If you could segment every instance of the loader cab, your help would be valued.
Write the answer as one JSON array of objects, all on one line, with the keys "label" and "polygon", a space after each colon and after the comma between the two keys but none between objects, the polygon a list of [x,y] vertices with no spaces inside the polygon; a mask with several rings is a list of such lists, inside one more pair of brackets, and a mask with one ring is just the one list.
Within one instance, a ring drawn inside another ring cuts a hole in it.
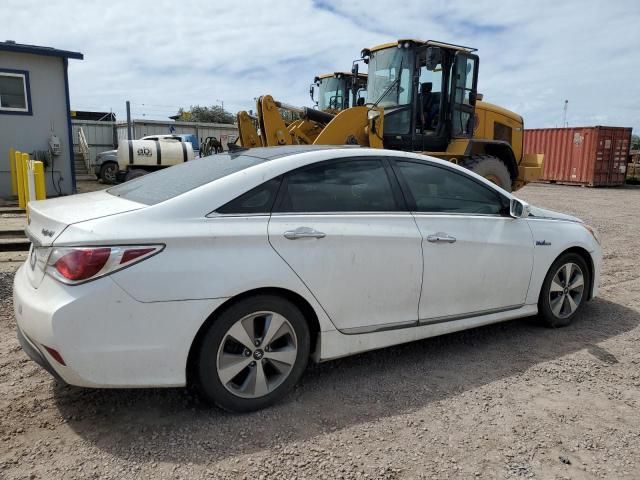
[{"label": "loader cab", "polygon": [[431,41],[402,40],[363,51],[362,56],[368,64],[368,77],[367,88],[369,105],[376,105],[384,108],[384,147],[398,150],[444,152],[453,138],[471,138],[473,134],[475,102],[477,95],[478,57],[472,53],[475,49]]},{"label": "loader cab", "polygon": [[354,74],[346,72],[335,72],[315,77],[314,82],[310,87],[310,95],[319,110],[327,112],[337,112],[357,105],[359,101],[366,98],[366,94],[367,74]]}]

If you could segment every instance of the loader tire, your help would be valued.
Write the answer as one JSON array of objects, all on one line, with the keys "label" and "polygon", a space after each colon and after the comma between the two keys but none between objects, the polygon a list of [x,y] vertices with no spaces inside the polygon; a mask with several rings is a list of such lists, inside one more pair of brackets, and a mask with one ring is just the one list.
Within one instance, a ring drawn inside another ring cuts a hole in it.
[{"label": "loader tire", "polygon": [[510,174],[508,169],[504,162],[497,157],[489,155],[475,155],[471,157],[461,160],[459,165],[468,169],[481,176],[509,192],[512,192],[512,183]]}]

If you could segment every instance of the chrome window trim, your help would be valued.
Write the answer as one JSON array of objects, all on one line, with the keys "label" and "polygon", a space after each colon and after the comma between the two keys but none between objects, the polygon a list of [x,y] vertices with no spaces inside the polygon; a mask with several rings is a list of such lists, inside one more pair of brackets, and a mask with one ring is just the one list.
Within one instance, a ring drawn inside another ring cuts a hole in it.
[{"label": "chrome window trim", "polygon": [[278,217],[285,216],[289,217],[312,216],[389,216],[394,216],[411,217],[411,212],[401,210],[399,211],[348,211],[326,212],[279,212],[270,214],[273,217]]},{"label": "chrome window trim", "polygon": [[205,214],[205,218],[214,219],[218,218],[241,217],[268,217],[272,214],[266,213],[235,213],[223,214],[213,211],[206,215]]},{"label": "chrome window trim", "polygon": [[215,211],[206,215],[205,218],[213,219],[217,218],[240,217],[296,217],[319,216],[372,216],[392,216],[411,217],[411,213],[406,211],[400,211],[360,212],[357,211],[353,212],[285,212],[271,213],[246,213],[222,214]]},{"label": "chrome window trim", "polygon": [[444,217],[449,216],[454,217],[495,218],[514,220],[514,217],[498,214],[467,213],[443,212],[417,212],[411,211],[412,214],[417,217],[422,217],[426,216],[431,217]]}]

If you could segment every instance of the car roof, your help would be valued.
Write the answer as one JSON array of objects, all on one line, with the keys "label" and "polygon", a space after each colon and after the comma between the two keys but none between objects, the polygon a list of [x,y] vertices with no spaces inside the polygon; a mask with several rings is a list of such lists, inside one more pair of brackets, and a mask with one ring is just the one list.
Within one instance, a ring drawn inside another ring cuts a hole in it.
[{"label": "car roof", "polygon": [[356,145],[286,145],[288,146],[259,147],[246,149],[244,148],[239,148],[229,152],[232,156],[233,154],[248,156],[268,160],[309,152],[328,150],[332,150],[357,149],[362,147]]}]

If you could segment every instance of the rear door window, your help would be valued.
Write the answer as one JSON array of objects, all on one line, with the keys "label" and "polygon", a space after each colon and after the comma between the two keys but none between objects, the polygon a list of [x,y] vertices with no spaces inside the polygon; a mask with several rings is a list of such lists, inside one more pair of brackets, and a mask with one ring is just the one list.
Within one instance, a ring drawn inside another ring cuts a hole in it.
[{"label": "rear door window", "polygon": [[333,161],[295,171],[288,174],[281,189],[281,193],[274,212],[382,212],[400,210],[395,200],[391,184],[382,160],[374,159]]}]

